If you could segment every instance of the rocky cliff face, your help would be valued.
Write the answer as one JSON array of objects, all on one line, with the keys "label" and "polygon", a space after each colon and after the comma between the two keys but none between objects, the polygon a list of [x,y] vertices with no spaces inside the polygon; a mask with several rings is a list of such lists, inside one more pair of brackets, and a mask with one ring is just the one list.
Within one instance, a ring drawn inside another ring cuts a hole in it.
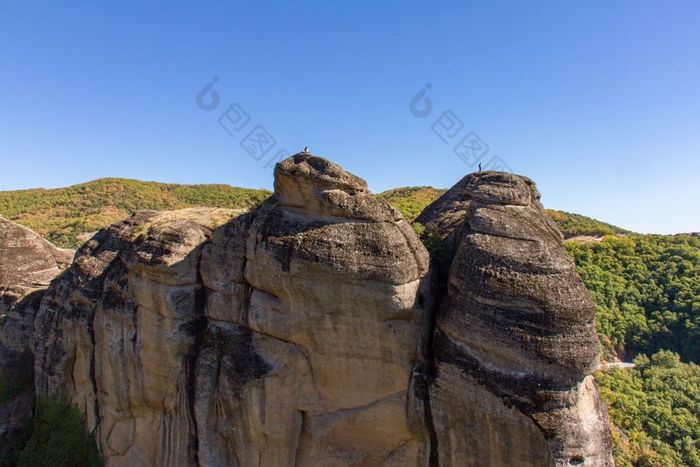
[{"label": "rocky cliff face", "polygon": [[426,453],[422,427],[408,412],[411,378],[422,327],[421,279],[428,272],[428,254],[400,214],[373,199],[364,182],[321,158],[298,156],[280,163],[276,170],[276,194],[256,212],[241,214],[215,231],[211,210],[143,213],[100,233],[78,252],[74,266],[50,289],[39,311],[34,342],[37,388],[43,392],[66,391],[86,413],[90,427],[98,425],[100,449],[110,465],[419,465]]},{"label": "rocky cliff face", "polygon": [[301,153],[278,164],[275,171],[275,194],[259,209],[246,213],[201,208],[162,213],[142,212],[97,234],[78,252],[72,267],[53,283],[41,302],[32,334],[36,389],[41,393],[66,392],[85,413],[108,465],[358,466],[567,465],[612,465],[607,418],[590,373],[598,361],[591,302],[561,244],[561,236],[543,213],[533,183],[523,177],[494,173],[476,174],[466,178],[425,211],[421,219],[431,233],[445,239],[446,253],[431,262],[426,249],[399,213],[374,199],[364,181],[322,158]]},{"label": "rocky cliff face", "polygon": [[[441,270],[445,279],[433,337],[436,377],[428,392],[440,461],[447,465],[612,465],[608,416],[590,374],[599,363],[599,344],[594,325],[594,307],[589,295],[562,245],[562,236],[542,208],[536,188],[530,179],[509,174],[488,172],[468,175],[426,210],[418,219],[428,230],[444,239],[448,253]],[[464,430],[465,426],[479,426],[477,431]]]},{"label": "rocky cliff face", "polygon": [[33,358],[28,343],[33,331],[33,320],[43,294],[52,279],[70,264],[74,252],[57,248],[29,229],[0,217],[0,388],[0,456],[4,454],[10,445],[10,440],[30,421],[34,403],[34,393],[32,384]]}]

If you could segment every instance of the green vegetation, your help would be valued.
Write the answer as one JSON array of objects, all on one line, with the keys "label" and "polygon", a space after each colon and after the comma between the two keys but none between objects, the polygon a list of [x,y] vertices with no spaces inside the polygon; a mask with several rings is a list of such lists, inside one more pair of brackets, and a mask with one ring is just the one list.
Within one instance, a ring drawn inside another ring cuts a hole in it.
[{"label": "green vegetation", "polygon": [[447,259],[448,251],[448,247],[446,241],[442,239],[439,235],[429,232],[427,232],[424,226],[418,222],[413,222],[412,226],[414,231],[420,239],[430,254],[431,258],[437,259],[439,263],[443,263],[443,261]]},{"label": "green vegetation", "polygon": [[19,454],[17,462],[17,467],[93,467],[102,465],[94,435],[87,430],[84,418],[80,410],[76,407],[71,405],[64,396],[54,397],[43,396],[39,398],[31,433],[25,445]]},{"label": "green vegetation", "polygon": [[37,402],[33,421],[13,443],[12,449],[4,456],[0,457],[0,467],[97,467],[103,465],[93,433],[88,431],[82,412],[76,407],[70,404],[65,396],[41,396]]},{"label": "green vegetation", "polygon": [[430,204],[447,191],[443,189],[437,189],[430,187],[404,187],[386,191],[376,195],[379,200],[389,204],[400,211],[407,220],[412,221]]},{"label": "green vegetation", "polygon": [[547,209],[547,214],[555,221],[566,239],[578,236],[587,236],[600,237],[608,235],[627,234],[631,232],[615,226],[582,215]]},{"label": "green vegetation", "polygon": [[22,376],[11,374],[7,374],[6,372],[0,371],[0,405],[2,405],[32,386],[33,380],[31,372],[25,372]]},{"label": "green vegetation", "polygon": [[602,395],[608,406],[610,416],[614,423],[613,434],[615,460],[618,467],[641,466],[645,467],[700,466],[700,375],[699,365],[681,363],[678,355],[668,351],[660,351],[648,358],[642,354],[635,359],[637,367],[633,369],[614,369],[608,372],[595,374]]},{"label": "green vegetation", "polygon": [[569,242],[565,245],[574,258],[579,272],[596,303],[598,329],[604,349],[609,354],[617,353],[628,359],[635,355],[636,369],[617,369],[596,375],[602,396],[608,405],[613,428],[617,466],[700,466],[700,367],[694,363],[700,362],[700,238],[689,236],[627,235],[605,237],[601,242]]},{"label": "green vegetation", "polygon": [[622,237],[607,237],[600,242],[569,242],[566,247],[575,259],[578,271],[592,295],[597,307],[597,324],[605,349],[622,355],[651,354],[663,349],[676,352],[686,361],[700,362],[700,238],[689,236],[631,235]]},{"label": "green vegetation", "polygon": [[[106,178],[64,188],[9,191],[0,191],[0,215],[29,227],[59,246],[69,248],[76,248],[86,241],[92,233],[128,216],[141,209],[168,210],[200,206],[230,208],[252,208],[263,202],[271,194],[268,190],[239,188],[226,185],[189,185],[167,184],[115,178]],[[409,221],[413,221],[426,207],[447,190],[429,187],[402,187],[378,194],[377,198],[397,208]],[[567,238],[579,235],[604,235],[626,232],[621,229],[583,216],[550,210],[551,215]]]},{"label": "green vegetation", "polygon": [[258,205],[270,195],[270,191],[238,188],[225,185],[188,185],[166,184],[114,178],[106,178],[65,188],[53,189],[38,189],[0,192],[0,214],[9,219],[30,227],[59,246],[76,248],[86,240],[86,235],[105,227],[142,209],[166,210],[200,206],[232,208],[250,208]]},{"label": "green vegetation", "polygon": [[[391,205],[403,213],[405,218],[412,222],[427,206],[448,190],[422,186],[424,187],[404,187],[386,191],[377,195],[378,199]],[[627,234],[631,232],[620,228],[582,215],[553,210],[546,210],[547,214],[556,222],[566,239],[578,236],[589,236],[600,237],[608,235]]]}]

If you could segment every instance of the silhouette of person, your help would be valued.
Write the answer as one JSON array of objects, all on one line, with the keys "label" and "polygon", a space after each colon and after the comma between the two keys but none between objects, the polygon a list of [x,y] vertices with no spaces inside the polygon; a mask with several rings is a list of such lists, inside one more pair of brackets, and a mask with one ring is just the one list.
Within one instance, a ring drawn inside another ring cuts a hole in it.
[{"label": "silhouette of person", "polygon": [[481,172],[482,170],[482,165],[480,162],[478,165],[478,171]]}]

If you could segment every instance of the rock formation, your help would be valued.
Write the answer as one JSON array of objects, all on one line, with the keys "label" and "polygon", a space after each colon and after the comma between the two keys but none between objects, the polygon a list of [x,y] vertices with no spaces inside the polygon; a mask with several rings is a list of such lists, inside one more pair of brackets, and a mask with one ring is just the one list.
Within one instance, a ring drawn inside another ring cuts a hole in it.
[{"label": "rock formation", "polygon": [[188,465],[195,461],[196,439],[192,413],[194,401],[194,365],[204,325],[204,293],[199,270],[203,246],[210,237],[214,226],[224,223],[234,212],[217,209],[188,209],[181,211],[160,213],[152,211],[144,211],[99,233],[78,250],[73,265],[48,291],[38,312],[33,343],[36,365],[36,387],[38,392],[66,392],[73,402],[84,411],[90,430],[96,427],[101,452],[110,465]]},{"label": "rock formation", "polygon": [[[428,253],[399,213],[375,200],[362,180],[323,159],[301,154],[278,164],[275,173],[275,194],[258,212],[236,223],[232,232],[218,236],[207,246],[201,275],[209,291],[208,325],[202,355],[197,364],[203,386],[199,394],[210,398],[197,405],[198,426],[203,430],[200,459],[207,464],[276,465],[416,465],[425,454],[421,431],[412,426],[406,411],[412,372],[421,330],[420,280],[428,270]],[[238,368],[241,362],[218,358],[233,351],[246,355],[249,366]],[[245,430],[228,428],[233,420],[246,420],[252,426]],[[220,375],[218,388],[210,383],[217,371]],[[245,345],[231,347],[231,340]],[[240,400],[230,397],[240,391]]]},{"label": "rock formation", "polygon": [[443,239],[444,253],[431,258],[402,214],[373,198],[364,181],[325,159],[302,153],[280,162],[275,169],[275,194],[256,211],[242,212],[202,208],[168,212],[143,211],[98,233],[78,251],[71,268],[54,281],[40,303],[31,340],[38,393],[66,393],[83,411],[108,465],[315,466],[612,465],[607,417],[590,373],[597,363],[598,344],[591,301],[562,245],[560,233],[543,213],[534,184],[523,177],[490,172],[468,176],[425,211],[420,220],[430,234]]},{"label": "rock formation", "polygon": [[428,272],[428,254],[400,213],[373,199],[364,182],[323,159],[300,154],[276,166],[276,194],[257,211],[239,215],[215,231],[211,210],[189,210],[166,213],[143,212],[98,234],[77,253],[74,265],[49,291],[39,311],[34,342],[37,390],[44,392],[65,391],[86,413],[89,427],[98,426],[99,446],[109,465],[421,465],[426,454],[422,425],[408,414],[411,378],[422,330],[421,279]]},{"label": "rock formation", "polygon": [[[563,238],[540,204],[540,195],[530,179],[504,173],[484,172],[467,176],[425,210],[417,220],[446,243],[448,259],[441,269],[445,278],[433,338],[436,377],[429,390],[429,400],[441,465],[612,465],[609,421],[591,374],[599,362],[599,342],[594,326],[594,305],[563,246]],[[465,426],[479,427],[474,430],[464,430]]]},{"label": "rock formation", "polygon": [[41,298],[50,281],[69,265],[72,258],[73,251],[59,249],[29,229],[0,217],[0,388],[0,456],[5,454],[10,445],[10,441],[30,420],[34,404],[34,394],[32,382],[33,359],[28,343],[33,331],[33,320]]}]

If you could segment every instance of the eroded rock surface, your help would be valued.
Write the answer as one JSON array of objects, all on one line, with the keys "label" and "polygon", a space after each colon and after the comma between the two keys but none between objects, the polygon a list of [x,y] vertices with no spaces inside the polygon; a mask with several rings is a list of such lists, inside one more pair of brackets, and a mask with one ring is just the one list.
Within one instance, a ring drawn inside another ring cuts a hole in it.
[{"label": "eroded rock surface", "polygon": [[418,462],[425,454],[422,430],[411,428],[406,410],[423,309],[417,304],[420,279],[427,272],[428,254],[400,215],[373,199],[364,182],[323,159],[300,154],[277,165],[275,176],[276,194],[257,212],[243,215],[219,231],[205,248],[201,275],[208,291],[206,314],[209,322],[198,362],[196,415],[200,432],[199,459],[206,465],[400,465]]},{"label": "eroded rock surface", "polygon": [[33,320],[41,298],[50,281],[69,265],[74,252],[57,248],[34,232],[25,227],[0,217],[0,389],[0,457],[11,446],[10,440],[25,427],[31,417],[34,404],[34,394],[32,382],[33,357],[28,344],[33,331]]},{"label": "eroded rock surface", "polygon": [[276,194],[258,210],[239,215],[215,230],[211,210],[189,210],[166,213],[143,212],[98,234],[78,252],[72,268],[54,285],[41,304],[33,344],[36,357],[36,386],[42,392],[66,391],[86,413],[89,427],[97,427],[100,448],[109,465],[227,465],[260,466],[315,465],[423,465],[427,454],[424,429],[409,411],[410,387],[424,319],[422,279],[428,271],[428,253],[399,213],[374,199],[363,181],[324,159],[301,154],[280,163],[275,171]]},{"label": "eroded rock surface", "polygon": [[36,387],[39,392],[55,393],[63,391],[85,412],[89,430],[97,428],[98,444],[109,465],[193,465],[196,459],[197,436],[192,415],[194,403],[194,365],[205,324],[203,308],[205,296],[199,273],[202,247],[209,238],[215,225],[220,225],[236,213],[219,209],[187,209],[173,212],[144,211],[99,233],[78,251],[73,265],[48,291],[38,312],[33,342],[36,364]]},{"label": "eroded rock surface", "polygon": [[598,353],[592,303],[562,246],[560,233],[543,213],[534,184],[523,177],[494,173],[470,175],[427,209],[420,219],[431,233],[445,239],[445,248],[430,270],[428,252],[400,213],[374,199],[364,181],[325,159],[301,153],[276,165],[275,194],[258,209],[246,213],[204,208],[169,212],[142,212],[97,234],[78,251],[73,266],[54,282],[40,303],[32,337],[36,389],[41,393],[66,392],[84,412],[108,466],[326,466],[607,465],[611,463],[607,418],[591,376]]},{"label": "eroded rock surface", "polygon": [[[534,184],[527,178],[504,173],[486,172],[467,176],[426,210],[418,219],[430,231],[445,239],[448,257],[443,269],[445,287],[437,315],[433,341],[437,377],[430,389],[430,403],[441,465],[567,465],[612,465],[609,426],[606,412],[591,376],[599,361],[599,342],[594,326],[594,305],[562,243],[562,236],[543,210]],[[467,435],[463,426],[480,427]]]}]

